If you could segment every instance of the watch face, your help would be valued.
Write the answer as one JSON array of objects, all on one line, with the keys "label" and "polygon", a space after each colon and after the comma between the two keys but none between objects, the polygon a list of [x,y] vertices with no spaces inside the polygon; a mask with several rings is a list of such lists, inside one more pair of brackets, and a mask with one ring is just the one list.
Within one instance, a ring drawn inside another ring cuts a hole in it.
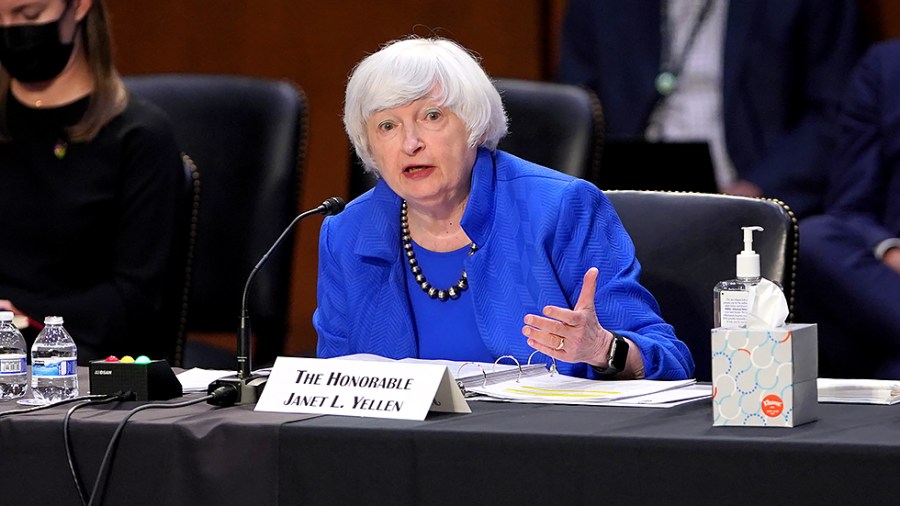
[{"label": "watch face", "polygon": [[617,371],[622,371],[625,367],[629,345],[625,339],[618,335],[614,335],[614,339],[611,351],[609,366]]}]

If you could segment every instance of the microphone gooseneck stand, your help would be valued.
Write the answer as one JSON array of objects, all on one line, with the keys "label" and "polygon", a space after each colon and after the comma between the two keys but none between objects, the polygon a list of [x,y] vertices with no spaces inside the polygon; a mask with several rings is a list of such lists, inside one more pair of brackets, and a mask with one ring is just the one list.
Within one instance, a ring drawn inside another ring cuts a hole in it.
[{"label": "microphone gooseneck stand", "polygon": [[[237,346],[237,374],[219,379],[209,385],[208,392],[212,392],[221,386],[230,386],[238,391],[233,404],[252,404],[257,403],[268,377],[252,373],[250,350],[250,341],[251,329],[248,305],[248,293],[255,275],[265,263],[270,255],[290,232],[298,222],[311,215],[317,214],[328,216],[337,214],[343,210],[345,203],[340,197],[330,197],[316,208],[308,210],[296,216],[275,241],[250,272],[243,290]],[[210,399],[209,404],[223,405],[221,398]],[[226,402],[232,400],[228,397]]]}]

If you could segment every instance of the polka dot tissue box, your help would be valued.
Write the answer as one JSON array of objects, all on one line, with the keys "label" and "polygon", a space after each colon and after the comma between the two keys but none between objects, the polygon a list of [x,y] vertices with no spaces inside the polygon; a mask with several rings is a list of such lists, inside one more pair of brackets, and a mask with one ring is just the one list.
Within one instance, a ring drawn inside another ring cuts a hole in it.
[{"label": "polka dot tissue box", "polygon": [[780,327],[770,328],[715,328],[712,334],[713,426],[744,426],[793,427],[817,419],[817,370],[818,366],[817,329],[816,324],[791,324]]}]

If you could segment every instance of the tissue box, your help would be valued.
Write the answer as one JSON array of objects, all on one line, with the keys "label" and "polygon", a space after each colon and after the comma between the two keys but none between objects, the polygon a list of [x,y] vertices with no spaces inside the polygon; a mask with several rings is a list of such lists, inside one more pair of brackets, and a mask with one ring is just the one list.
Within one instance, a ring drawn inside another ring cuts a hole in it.
[{"label": "tissue box", "polygon": [[763,426],[792,427],[815,420],[817,416],[817,328],[815,324],[792,324],[772,329],[739,328],[717,328],[712,330],[713,426]]}]

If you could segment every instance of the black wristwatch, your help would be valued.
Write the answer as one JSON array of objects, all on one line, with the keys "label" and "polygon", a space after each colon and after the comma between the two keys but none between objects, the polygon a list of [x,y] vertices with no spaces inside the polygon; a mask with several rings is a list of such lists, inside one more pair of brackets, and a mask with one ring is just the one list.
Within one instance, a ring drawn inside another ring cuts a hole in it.
[{"label": "black wristwatch", "polygon": [[610,377],[624,370],[629,349],[629,345],[626,339],[620,335],[612,332],[613,338],[610,350],[610,354],[607,368],[602,368],[595,366],[591,366],[594,371],[601,376]]}]

